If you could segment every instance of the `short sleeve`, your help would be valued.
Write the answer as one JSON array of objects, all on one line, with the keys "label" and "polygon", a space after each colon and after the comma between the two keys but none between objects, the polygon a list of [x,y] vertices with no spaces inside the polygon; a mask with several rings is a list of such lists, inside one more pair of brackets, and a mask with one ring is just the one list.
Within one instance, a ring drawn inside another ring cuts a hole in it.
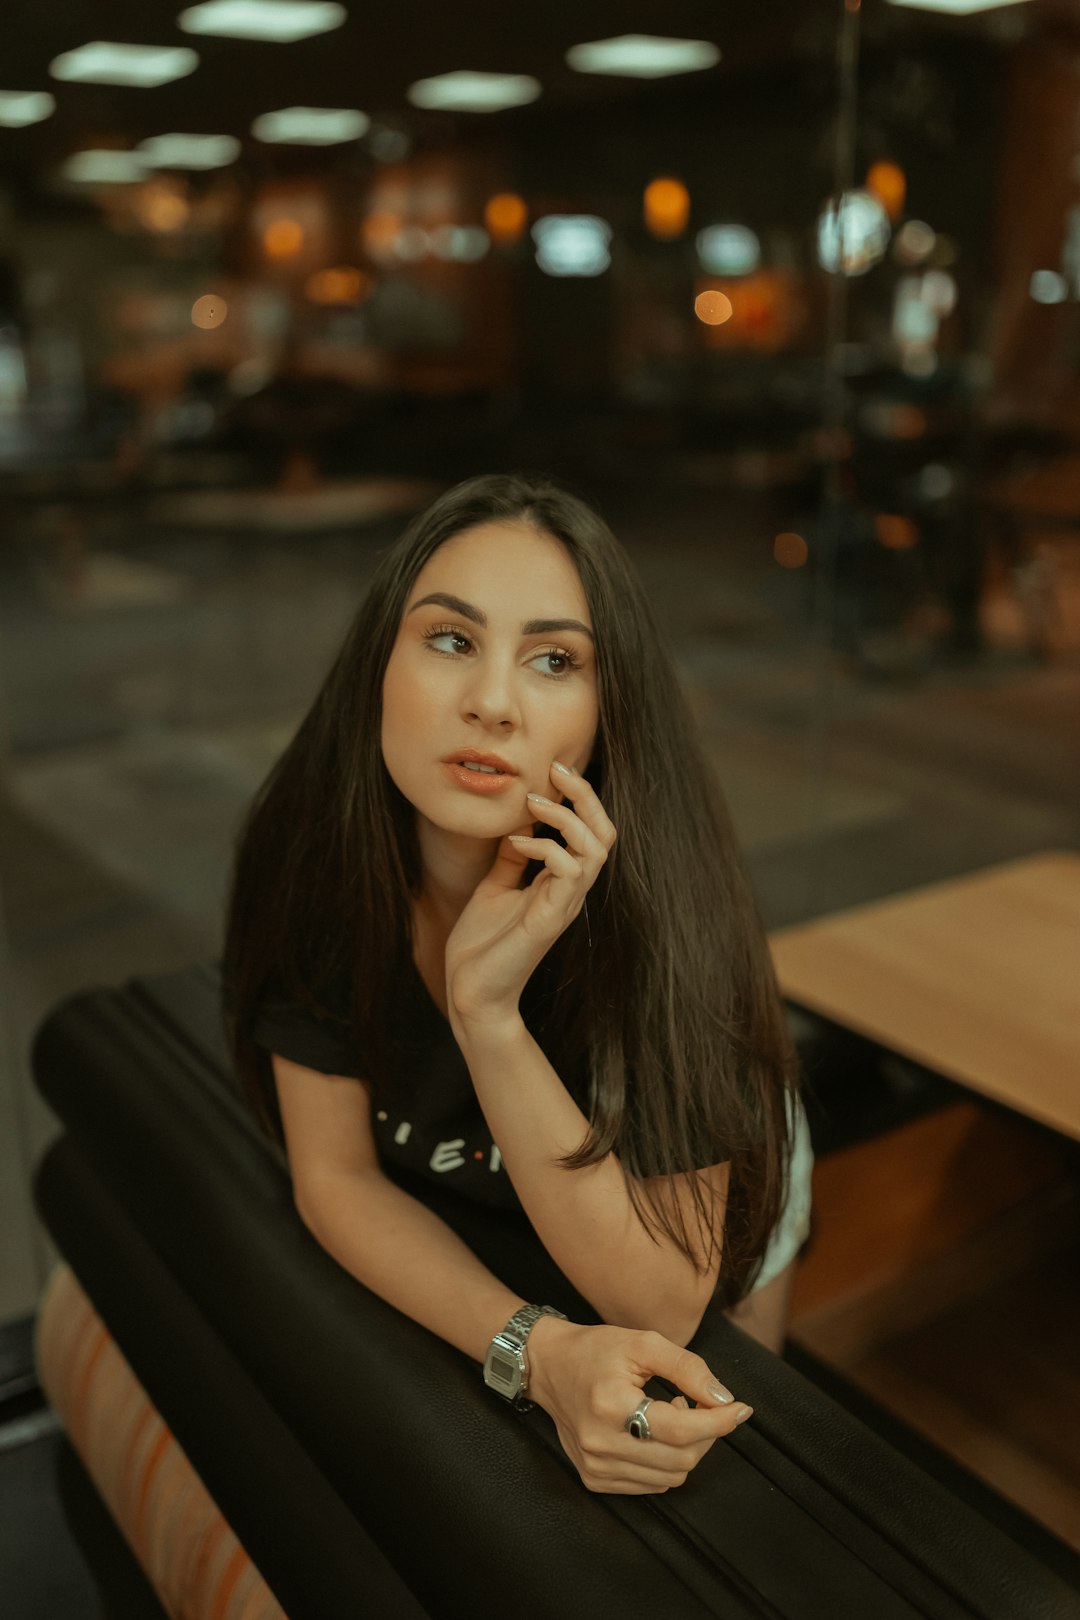
[{"label": "short sleeve", "polygon": [[361,1071],[348,1020],[343,1017],[320,1017],[305,1009],[267,998],[259,1005],[251,1029],[251,1038],[259,1047],[300,1065],[325,1073],[361,1078]]}]

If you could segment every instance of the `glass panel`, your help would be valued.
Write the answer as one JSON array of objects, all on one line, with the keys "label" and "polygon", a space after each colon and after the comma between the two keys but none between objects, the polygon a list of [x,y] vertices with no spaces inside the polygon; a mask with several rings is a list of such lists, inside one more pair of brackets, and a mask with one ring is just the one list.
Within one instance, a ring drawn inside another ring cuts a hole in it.
[{"label": "glass panel", "polygon": [[[644,77],[577,71],[565,53],[605,30],[538,11],[521,28],[520,51],[535,53],[540,95],[507,112],[448,113],[412,101],[413,41],[381,25],[378,73],[365,80],[362,18],[320,43],[290,47],[287,87],[273,45],[213,41],[196,71],[133,102],[100,86],[97,123],[83,123],[81,89],[58,87],[54,117],[0,130],[0,164],[8,163],[0,297],[0,486],[9,536],[0,565],[0,665],[8,732],[0,874],[12,935],[13,1038],[33,1161],[56,1126],[27,1080],[28,1041],[43,1012],[66,992],[215,955],[233,834],[252,793],[294,730],[334,655],[382,546],[440,487],[479,470],[546,467],[596,499],[642,570],[709,743],[771,922],[805,911],[816,818],[836,830],[878,812],[876,793],[848,780],[823,790],[824,747],[810,738],[827,672],[832,585],[815,557],[822,495],[839,440],[826,400],[826,351],[842,329],[844,284],[816,263],[816,222],[853,136],[855,21],[848,19],[843,97],[835,6],[787,4],[723,15],[702,4],[673,31],[720,47],[673,75]],[[425,46],[452,66],[487,29],[479,6],[441,16]],[[314,146],[292,121],[252,122],[291,102],[354,109]],[[218,137],[184,147],[152,110],[170,104],[175,127]]]}]

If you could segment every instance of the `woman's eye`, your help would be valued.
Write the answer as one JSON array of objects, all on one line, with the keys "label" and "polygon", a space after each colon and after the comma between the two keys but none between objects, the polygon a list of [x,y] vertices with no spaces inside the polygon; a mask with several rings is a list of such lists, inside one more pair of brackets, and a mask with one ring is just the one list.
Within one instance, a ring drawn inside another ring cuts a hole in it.
[{"label": "woman's eye", "polygon": [[532,662],[545,661],[556,666],[548,668],[542,672],[556,678],[561,678],[570,673],[576,662],[572,654],[555,649],[551,649],[538,655]]},{"label": "woman's eye", "polygon": [[[435,646],[437,651],[453,654],[461,651],[470,645],[469,638],[459,632],[451,630],[435,630],[427,633],[424,638],[430,645]],[[441,642],[456,642],[463,645],[448,648],[435,645]]]},{"label": "woman's eye", "polygon": [[[473,646],[471,638],[464,633],[453,628],[444,626],[430,629],[424,632],[424,642],[442,656],[461,656]],[[552,648],[534,656],[530,661],[533,665],[543,663],[548,666],[539,671],[550,679],[566,679],[579,665],[579,660],[572,651]]]}]

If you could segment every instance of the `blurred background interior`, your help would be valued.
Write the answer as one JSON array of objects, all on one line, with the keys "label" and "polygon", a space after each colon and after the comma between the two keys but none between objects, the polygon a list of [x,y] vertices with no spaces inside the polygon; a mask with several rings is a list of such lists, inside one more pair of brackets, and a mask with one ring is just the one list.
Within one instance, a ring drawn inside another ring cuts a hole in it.
[{"label": "blurred background interior", "polygon": [[[579,0],[572,6],[406,0],[378,9],[318,0],[74,0],[64,8],[7,0],[0,24],[0,1336],[8,1423],[0,1430],[0,1519],[13,1526],[3,1572],[50,1616],[93,1614],[89,1585],[49,1494],[50,1421],[25,1368],[33,1312],[55,1256],[31,1206],[30,1174],[57,1125],[28,1078],[31,1038],[45,1010],[70,991],[215,957],[237,819],[318,687],[382,547],[441,487],[480,470],[548,470],[595,498],[647,580],[730,803],[768,928],[779,937],[830,914],[1064,851],[1004,946],[1034,981],[983,985],[998,1010],[1020,1002],[1045,1032],[1064,1004],[1068,941],[1080,962],[1080,757],[1080,3],[1076,0],[771,0],[770,5]],[[1063,1413],[1077,1419],[1077,1119],[1004,1092],[899,1033],[891,1041],[795,980],[784,982],[818,1101],[818,1220],[796,1295],[791,1343],[920,1430],[1059,1536],[1080,1547],[1080,1468]],[[962,902],[931,978],[965,936]],[[877,1123],[852,1123],[872,1076]],[[1061,1045],[1039,1061],[1065,1086]]]}]

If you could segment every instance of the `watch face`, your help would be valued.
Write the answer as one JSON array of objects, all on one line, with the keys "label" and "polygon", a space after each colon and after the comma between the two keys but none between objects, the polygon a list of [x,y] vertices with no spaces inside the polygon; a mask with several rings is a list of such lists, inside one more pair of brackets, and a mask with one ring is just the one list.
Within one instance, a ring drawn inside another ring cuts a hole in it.
[{"label": "watch face", "polygon": [[521,1370],[517,1362],[501,1355],[497,1352],[492,1352],[489,1363],[489,1373],[492,1381],[503,1387],[508,1391],[513,1392],[520,1380]]}]

